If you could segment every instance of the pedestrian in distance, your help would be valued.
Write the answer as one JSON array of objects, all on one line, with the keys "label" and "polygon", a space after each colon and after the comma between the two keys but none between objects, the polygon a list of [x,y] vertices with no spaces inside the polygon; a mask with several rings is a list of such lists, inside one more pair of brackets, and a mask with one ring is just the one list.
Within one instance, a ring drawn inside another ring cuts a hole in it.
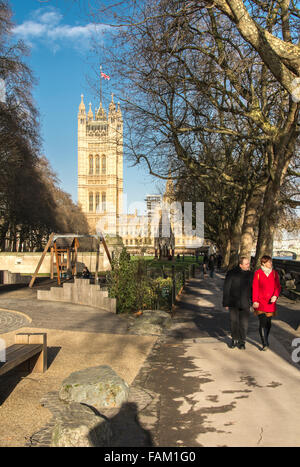
[{"label": "pedestrian in distance", "polygon": [[215,265],[215,257],[212,253],[212,255],[210,255],[208,262],[208,268],[210,271],[210,276],[212,279],[214,275]]},{"label": "pedestrian in distance", "polygon": [[254,274],[252,289],[252,297],[254,312],[258,317],[259,321],[259,332],[262,344],[262,350],[267,350],[269,347],[269,336],[272,324],[271,321],[276,314],[276,303],[281,291],[279,276],[277,272],[273,269],[272,258],[265,254],[260,260],[261,266]]},{"label": "pedestrian in distance", "polygon": [[245,349],[246,338],[247,336],[251,302],[251,296],[252,274],[250,270],[250,263],[249,259],[245,257],[240,257],[238,266],[229,271],[226,275],[223,290],[223,305],[230,313],[231,343],[230,347],[233,348]]},{"label": "pedestrian in distance", "polygon": [[91,278],[90,277],[90,273],[87,267],[85,266],[83,269],[82,274],[82,278],[87,279]]},{"label": "pedestrian in distance", "polygon": [[205,253],[203,259],[203,264],[202,262],[203,270],[203,279],[207,273],[207,269],[209,260],[207,253]]}]

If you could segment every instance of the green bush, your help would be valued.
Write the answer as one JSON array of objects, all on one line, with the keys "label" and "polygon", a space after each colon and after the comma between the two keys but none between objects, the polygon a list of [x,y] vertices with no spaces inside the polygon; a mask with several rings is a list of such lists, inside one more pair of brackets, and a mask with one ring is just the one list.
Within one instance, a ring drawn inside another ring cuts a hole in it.
[{"label": "green bush", "polygon": [[[107,282],[110,297],[117,299],[117,313],[129,313],[147,309],[157,309],[170,310],[172,306],[172,291],[173,285],[172,268],[167,264],[156,264],[152,267],[153,263],[141,257],[131,258],[124,247],[121,252],[117,254],[112,263],[112,269],[107,275]],[[184,284],[184,269],[186,280],[189,276],[189,270],[190,266],[186,264],[174,269],[175,296]]]},{"label": "green bush", "polygon": [[172,303],[172,278],[170,277],[167,278],[159,277],[151,281],[152,285],[154,300],[155,301],[154,306],[156,309],[160,309],[167,310],[171,309]]},{"label": "green bush", "polygon": [[117,299],[117,313],[131,312],[134,309],[136,301],[136,296],[134,270],[130,261],[130,257],[127,253],[126,249],[122,249],[121,253],[114,258],[112,262],[112,270],[107,275],[107,283],[109,292],[109,296]]},{"label": "green bush", "polygon": [[109,296],[117,299],[117,313],[129,313],[144,309],[151,308],[154,300],[153,292],[151,286],[147,277],[145,261],[139,259],[136,261],[131,261],[130,256],[124,247],[119,255],[115,257],[112,263],[112,270],[108,273],[107,278]]}]

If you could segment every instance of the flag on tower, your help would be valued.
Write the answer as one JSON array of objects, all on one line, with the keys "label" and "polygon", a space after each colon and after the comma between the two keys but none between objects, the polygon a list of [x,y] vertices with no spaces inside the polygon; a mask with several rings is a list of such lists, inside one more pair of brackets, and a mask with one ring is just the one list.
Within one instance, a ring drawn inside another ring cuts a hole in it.
[{"label": "flag on tower", "polygon": [[110,76],[107,75],[101,71],[101,77],[102,77],[107,80],[110,80]]}]

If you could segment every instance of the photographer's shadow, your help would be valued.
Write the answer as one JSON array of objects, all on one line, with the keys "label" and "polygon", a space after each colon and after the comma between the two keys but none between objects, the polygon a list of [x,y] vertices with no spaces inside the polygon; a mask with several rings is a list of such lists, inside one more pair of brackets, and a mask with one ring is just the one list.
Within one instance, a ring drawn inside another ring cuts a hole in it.
[{"label": "photographer's shadow", "polygon": [[[144,429],[141,425],[138,418],[138,408],[136,403],[128,402],[123,404],[118,413],[108,420],[111,426],[112,434],[112,439],[109,447],[149,447],[154,446],[150,432]],[[90,439],[95,439],[93,429],[90,433]],[[102,415],[99,412],[98,415]],[[97,427],[95,429],[97,432]]]}]

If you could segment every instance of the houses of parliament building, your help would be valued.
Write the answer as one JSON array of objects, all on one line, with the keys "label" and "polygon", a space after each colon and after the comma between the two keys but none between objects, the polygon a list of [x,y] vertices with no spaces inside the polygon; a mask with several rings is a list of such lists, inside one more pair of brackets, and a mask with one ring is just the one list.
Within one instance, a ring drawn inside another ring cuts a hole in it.
[{"label": "houses of parliament building", "polygon": [[147,205],[147,216],[138,215],[137,211],[133,214],[123,214],[123,119],[120,104],[115,104],[113,94],[107,113],[103,106],[101,101],[98,109],[93,113],[90,102],[88,111],[84,103],[84,98],[82,94],[78,114],[78,203],[86,216],[92,234],[102,232],[106,235],[117,235],[121,237],[124,245],[131,250],[138,250],[144,247],[145,251],[152,253],[164,250],[165,255],[172,253],[183,251],[188,247],[192,238],[182,235],[175,238],[173,232],[168,239],[162,239],[158,240],[149,227],[149,223],[155,212],[159,210],[162,201],[166,201],[170,198],[173,187],[171,180],[167,182],[165,195],[148,195],[146,199]]}]

